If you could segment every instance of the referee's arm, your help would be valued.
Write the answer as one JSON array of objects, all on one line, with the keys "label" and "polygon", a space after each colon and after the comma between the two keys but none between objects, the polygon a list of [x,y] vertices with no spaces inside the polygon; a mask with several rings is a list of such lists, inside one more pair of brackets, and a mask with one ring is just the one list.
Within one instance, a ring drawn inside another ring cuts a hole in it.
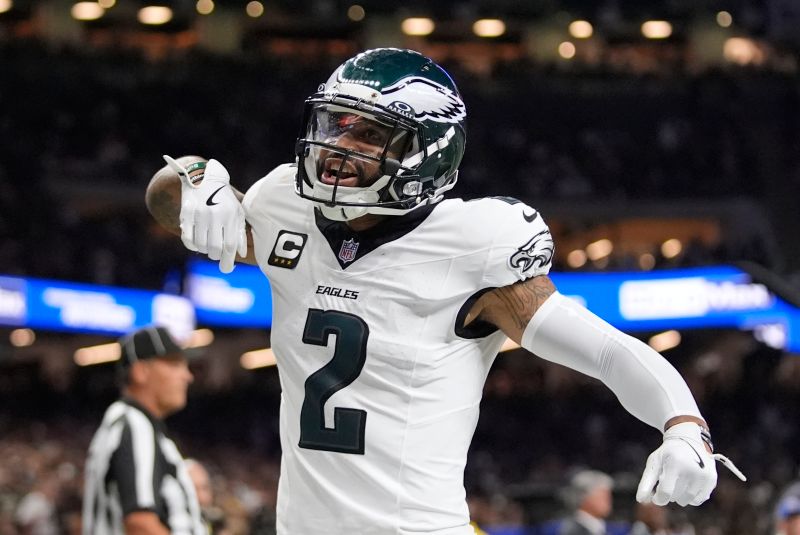
[{"label": "referee's arm", "polygon": [[136,511],[125,516],[124,521],[125,531],[126,535],[170,535],[170,531],[162,524],[159,518],[154,512],[146,511]]}]

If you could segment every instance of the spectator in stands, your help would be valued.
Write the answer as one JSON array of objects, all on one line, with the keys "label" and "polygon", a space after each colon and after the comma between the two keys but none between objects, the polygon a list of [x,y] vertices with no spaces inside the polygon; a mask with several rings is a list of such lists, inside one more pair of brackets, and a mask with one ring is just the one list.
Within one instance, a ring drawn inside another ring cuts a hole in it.
[{"label": "spectator in stands", "polygon": [[[800,496],[788,492],[779,502],[776,513],[776,529],[775,531],[777,535],[800,535]],[[800,483],[797,483],[797,490],[800,490]]]},{"label": "spectator in stands", "polygon": [[55,503],[58,495],[58,483],[56,475],[49,475],[36,483],[33,489],[20,500],[15,512],[15,519],[20,535],[58,535],[58,528]]},{"label": "spectator in stands", "polygon": [[85,470],[86,480],[84,492],[83,531],[84,535],[166,535],[170,533],[189,535],[209,535],[202,521],[197,495],[181,454],[167,433],[162,419],[186,406],[188,384],[194,381],[184,353],[164,327],[147,327],[121,338],[120,375],[124,378],[123,397],[108,408],[90,446]]},{"label": "spectator in stands", "polygon": [[605,520],[612,511],[612,499],[613,479],[603,472],[591,470],[583,470],[575,474],[570,480],[570,484],[565,493],[565,502],[574,511],[573,515],[563,521],[559,530],[559,535],[607,535]]},{"label": "spectator in stands", "polygon": [[201,463],[195,459],[190,458],[186,460],[186,466],[190,477],[194,485],[201,510],[202,517],[208,529],[209,533],[216,535],[227,535],[231,533],[226,527],[225,516],[221,508],[216,506],[214,490],[208,470]]}]

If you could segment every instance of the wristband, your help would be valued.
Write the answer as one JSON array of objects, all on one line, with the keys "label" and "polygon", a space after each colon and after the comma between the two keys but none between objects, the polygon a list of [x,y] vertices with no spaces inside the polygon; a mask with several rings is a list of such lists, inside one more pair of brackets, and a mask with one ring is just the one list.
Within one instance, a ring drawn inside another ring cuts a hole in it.
[{"label": "wristband", "polygon": [[186,169],[187,174],[192,172],[198,169],[205,169],[206,165],[206,162],[200,161],[198,161],[188,166]]},{"label": "wristband", "polygon": [[191,176],[191,173],[198,170],[204,170],[206,167],[206,162],[200,161],[189,165],[186,169],[187,176],[192,184],[192,185],[196,185],[202,181],[204,177],[204,171],[194,176]]}]

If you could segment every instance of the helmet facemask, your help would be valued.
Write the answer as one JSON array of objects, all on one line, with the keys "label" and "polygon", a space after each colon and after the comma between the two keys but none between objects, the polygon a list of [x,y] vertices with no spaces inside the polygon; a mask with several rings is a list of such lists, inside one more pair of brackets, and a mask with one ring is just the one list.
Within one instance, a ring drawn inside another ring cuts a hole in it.
[{"label": "helmet facemask", "polygon": [[306,127],[304,135],[297,143],[298,171],[297,189],[300,196],[315,202],[328,219],[349,220],[369,213],[397,215],[405,213],[421,204],[424,199],[419,195],[423,189],[413,163],[421,158],[411,158],[420,152],[420,135],[414,122],[374,106],[365,106],[363,101],[355,108],[351,99],[339,97],[331,99],[311,99],[307,102],[304,123]]}]

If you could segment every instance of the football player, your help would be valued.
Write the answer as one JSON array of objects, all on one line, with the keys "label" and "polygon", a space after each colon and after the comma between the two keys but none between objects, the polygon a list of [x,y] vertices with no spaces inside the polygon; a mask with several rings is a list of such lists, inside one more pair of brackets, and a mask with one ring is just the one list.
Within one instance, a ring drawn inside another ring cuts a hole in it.
[{"label": "football player", "polygon": [[220,261],[221,271],[231,271],[235,260],[258,265],[272,285],[274,318],[271,338],[283,389],[280,422],[283,452],[277,514],[279,534],[471,534],[463,482],[467,452],[476,424],[484,380],[506,336],[537,355],[602,380],[634,416],[664,433],[663,444],[649,456],[636,499],[696,506],[708,499],[718,480],[714,461],[730,462],[713,451],[708,428],[684,380],[670,364],[647,345],[617,330],[557,291],[549,277],[554,245],[542,215],[515,198],[488,198],[467,202],[442,196],[455,185],[465,146],[466,107],[452,79],[439,65],[414,51],[376,48],[345,61],[307,101],[294,162],[278,166],[242,195],[230,186],[229,174],[218,161],[192,157],[173,160],[155,175],[147,190],[147,203],[156,220],[181,237],[187,247]]}]

